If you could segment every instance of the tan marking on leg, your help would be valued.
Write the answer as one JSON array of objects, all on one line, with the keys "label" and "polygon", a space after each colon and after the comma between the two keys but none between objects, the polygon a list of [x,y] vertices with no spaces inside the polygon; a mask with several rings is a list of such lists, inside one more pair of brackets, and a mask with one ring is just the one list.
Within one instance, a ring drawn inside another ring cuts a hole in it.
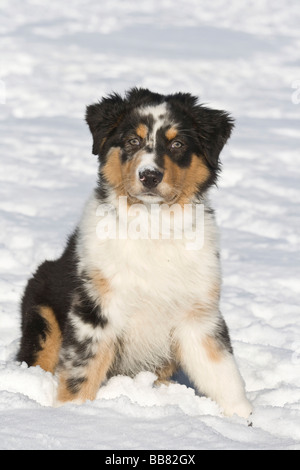
[{"label": "tan marking on leg", "polygon": [[[224,350],[222,347],[214,337],[207,334],[203,339],[199,338],[208,357],[210,361],[216,362],[220,361],[224,356]],[[206,304],[208,305],[200,304],[195,304],[194,308],[186,313],[185,318],[186,321],[197,324],[202,321],[206,321],[205,319],[211,316],[215,309],[213,304]],[[180,363],[181,351],[180,346],[178,346],[176,350],[176,357]]]},{"label": "tan marking on leg", "polygon": [[210,315],[208,307],[202,304],[196,304],[195,303],[194,308],[187,312],[185,316],[186,320],[191,321],[198,321]]},{"label": "tan marking on leg", "polygon": [[104,277],[103,276],[100,271],[93,271],[91,274],[91,279],[94,286],[101,296],[102,297],[106,296],[110,291],[111,290],[109,281]]},{"label": "tan marking on leg", "polygon": [[54,373],[56,366],[57,366],[62,339],[61,331],[58,324],[57,319],[51,307],[41,306],[39,312],[40,314],[47,322],[49,330],[46,335],[46,339],[41,342],[42,350],[38,352],[38,356],[33,366],[39,366],[46,371]]},{"label": "tan marking on leg", "polygon": [[174,127],[172,127],[168,129],[165,134],[166,138],[170,141],[174,139],[177,136],[178,132],[176,128]]},{"label": "tan marking on leg", "polygon": [[87,367],[84,372],[84,376],[85,380],[79,386],[79,390],[75,393],[73,393],[68,386],[68,380],[71,376],[65,371],[60,374],[59,379],[59,383],[57,399],[60,402],[75,401],[81,403],[85,402],[87,400],[94,400],[102,382],[106,379],[107,372],[112,364],[115,357],[115,347],[113,343],[108,344],[100,344],[97,352],[94,357],[90,359]]},{"label": "tan marking on leg", "polygon": [[104,345],[100,346],[97,353],[93,359],[91,360],[87,369],[86,374],[87,380],[83,384],[80,390],[79,394],[80,400],[86,401],[87,400],[94,400],[102,382],[105,380],[107,372],[113,361],[115,356],[113,346]]},{"label": "tan marking on leg", "polygon": [[104,277],[100,271],[93,271],[88,275],[90,276],[93,287],[93,291],[95,290],[96,294],[98,297],[98,302],[101,303],[102,307],[104,307],[109,300],[110,298],[111,290],[111,286],[109,281]]},{"label": "tan marking on leg", "polygon": [[136,130],[136,134],[143,139],[145,139],[148,133],[148,127],[144,124],[140,123]]},{"label": "tan marking on leg", "polygon": [[66,372],[62,372],[59,376],[58,390],[57,393],[57,400],[58,402],[63,403],[71,401],[75,399],[77,395],[72,394],[70,390],[68,389],[67,382],[68,376]]},{"label": "tan marking on leg", "polygon": [[224,356],[217,342],[213,337],[209,336],[208,336],[202,341],[205,350],[209,359],[214,362],[218,362],[221,361]]},{"label": "tan marking on leg", "polygon": [[166,384],[164,385],[169,385],[171,376],[175,373],[178,367],[176,363],[174,362],[170,362],[164,367],[159,369],[155,372],[158,378],[157,379],[154,383],[155,385]]}]

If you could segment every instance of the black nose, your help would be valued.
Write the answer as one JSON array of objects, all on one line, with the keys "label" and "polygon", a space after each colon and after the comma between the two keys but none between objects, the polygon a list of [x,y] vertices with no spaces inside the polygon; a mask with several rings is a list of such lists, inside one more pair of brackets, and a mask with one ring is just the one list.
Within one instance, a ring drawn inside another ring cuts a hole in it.
[{"label": "black nose", "polygon": [[146,169],[140,172],[139,173],[139,178],[143,185],[149,189],[156,187],[162,180],[163,176],[163,173],[157,170]]}]

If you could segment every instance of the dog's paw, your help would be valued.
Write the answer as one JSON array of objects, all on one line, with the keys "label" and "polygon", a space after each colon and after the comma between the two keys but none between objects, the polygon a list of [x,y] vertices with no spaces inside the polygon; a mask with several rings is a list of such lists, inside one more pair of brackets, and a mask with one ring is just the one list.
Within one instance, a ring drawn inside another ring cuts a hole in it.
[{"label": "dog's paw", "polygon": [[248,426],[252,426],[252,421],[250,417],[252,415],[253,409],[253,408],[250,402],[246,399],[242,401],[237,403],[232,404],[229,406],[223,406],[224,412],[226,416],[230,417],[236,414],[238,416],[242,418],[247,419],[248,425]]}]

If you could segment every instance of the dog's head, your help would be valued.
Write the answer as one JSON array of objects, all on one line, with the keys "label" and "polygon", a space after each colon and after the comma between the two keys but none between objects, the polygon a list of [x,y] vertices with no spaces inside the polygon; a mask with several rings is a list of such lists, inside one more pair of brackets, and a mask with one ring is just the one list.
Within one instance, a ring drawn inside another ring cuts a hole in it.
[{"label": "dog's head", "polygon": [[86,120],[93,136],[93,154],[98,155],[100,162],[100,184],[108,191],[113,191],[118,196],[127,196],[129,201],[149,203],[188,203],[196,196],[203,194],[216,180],[220,168],[219,155],[233,128],[233,121],[226,112],[208,108],[198,104],[196,98],[186,93],[178,93],[164,96],[145,89],[135,88],[126,93],[124,98],[117,94],[111,95],[100,102],[87,107]]}]

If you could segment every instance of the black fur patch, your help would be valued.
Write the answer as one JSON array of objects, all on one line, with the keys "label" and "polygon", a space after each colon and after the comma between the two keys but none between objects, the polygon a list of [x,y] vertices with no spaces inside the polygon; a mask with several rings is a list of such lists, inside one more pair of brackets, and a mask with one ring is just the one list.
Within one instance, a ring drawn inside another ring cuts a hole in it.
[{"label": "black fur patch", "polygon": [[23,318],[22,325],[22,330],[27,333],[22,335],[20,348],[17,356],[17,360],[23,362],[23,361],[30,365],[35,364],[37,357],[38,353],[42,348],[41,342],[46,340],[46,337],[49,332],[49,327],[48,323],[39,313],[39,309],[37,306],[33,306],[27,313]]},{"label": "black fur patch", "polygon": [[103,314],[101,310],[101,306],[95,303],[88,295],[83,285],[81,287],[76,290],[76,301],[72,308],[73,313],[83,321],[83,322],[88,323],[94,328],[99,326],[103,328],[107,325],[107,318]]},{"label": "black fur patch", "polygon": [[215,338],[220,346],[221,346],[221,349],[224,349],[231,354],[233,354],[233,349],[232,347],[230,338],[228,328],[223,318],[220,316],[218,325],[217,325],[215,334]]}]

